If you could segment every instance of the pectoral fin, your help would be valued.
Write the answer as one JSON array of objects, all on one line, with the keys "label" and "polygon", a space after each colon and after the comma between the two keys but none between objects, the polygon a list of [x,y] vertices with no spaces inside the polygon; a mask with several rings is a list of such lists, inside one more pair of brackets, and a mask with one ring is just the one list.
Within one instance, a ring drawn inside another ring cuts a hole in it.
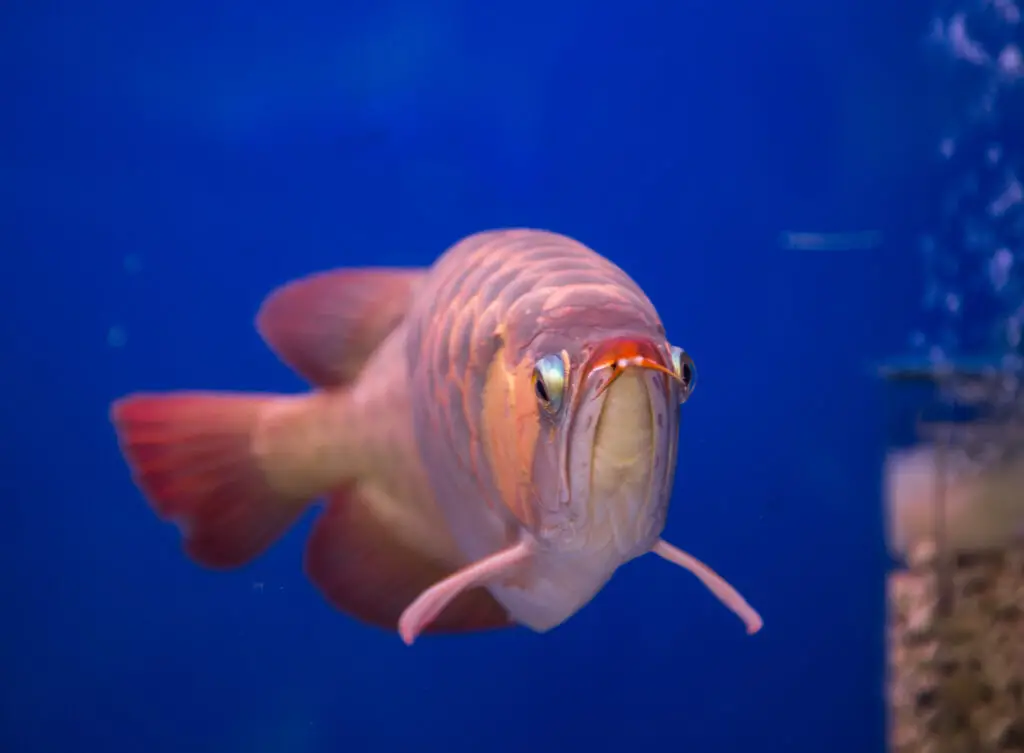
[{"label": "pectoral fin", "polygon": [[[446,548],[442,542],[426,540],[432,528],[420,524],[417,535],[411,535],[412,525],[400,531],[396,522],[383,513],[383,498],[377,499],[381,493],[370,487],[352,487],[333,496],[315,524],[306,549],[305,567],[307,575],[333,606],[362,622],[391,630],[399,629],[410,604],[437,583],[444,583],[462,573],[445,553]],[[449,593],[443,604],[432,603],[429,620],[417,622],[417,632],[438,634],[480,631],[512,625],[505,609],[484,589],[465,583],[457,593]]]},{"label": "pectoral fin", "polygon": [[403,612],[399,621],[399,633],[407,645],[411,645],[456,599],[477,587],[513,576],[519,568],[529,560],[533,553],[528,541],[521,541],[460,570],[428,588]]},{"label": "pectoral fin", "polygon": [[720,601],[737,615],[745,623],[748,634],[753,634],[760,630],[763,625],[763,621],[758,612],[751,607],[737,590],[705,564],[686,552],[664,541],[659,539],[651,551],[662,558],[686,569],[698,578]]}]

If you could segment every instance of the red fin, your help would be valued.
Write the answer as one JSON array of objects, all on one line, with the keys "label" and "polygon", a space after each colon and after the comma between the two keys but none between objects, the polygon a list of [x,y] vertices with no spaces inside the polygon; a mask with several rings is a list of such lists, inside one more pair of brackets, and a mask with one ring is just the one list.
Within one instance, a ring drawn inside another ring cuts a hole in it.
[{"label": "red fin", "polygon": [[[436,561],[401,542],[375,514],[360,492],[353,490],[336,494],[316,522],[307,547],[305,567],[308,577],[322,592],[330,603],[343,612],[365,623],[397,631],[399,619],[403,612],[420,594],[459,569]],[[423,632],[427,634],[463,633],[512,626],[507,612],[485,589],[476,588],[460,593]]]},{"label": "red fin", "polygon": [[264,302],[257,316],[256,326],[262,337],[279,358],[311,383],[320,386],[337,386],[352,382],[370,356],[403,319],[409,307],[416,285],[423,275],[423,269],[355,269],[324,272],[291,282],[272,292]]},{"label": "red fin", "polygon": [[473,589],[488,583],[502,582],[519,575],[523,566],[528,564],[535,553],[529,540],[523,540],[469,565],[433,584],[422,592],[414,602],[403,612],[398,625],[399,633],[406,645],[411,645],[420,635],[424,634],[439,616],[462,595]]},{"label": "red fin", "polygon": [[186,551],[196,561],[212,568],[228,568],[242,565],[265,551],[304,511],[303,501],[280,496],[268,483],[262,471],[259,458],[252,453],[252,434],[262,408],[276,398],[228,393],[172,393],[160,395],[136,394],[113,403],[111,414],[122,452],[131,468],[136,483],[160,517],[180,524]]}]

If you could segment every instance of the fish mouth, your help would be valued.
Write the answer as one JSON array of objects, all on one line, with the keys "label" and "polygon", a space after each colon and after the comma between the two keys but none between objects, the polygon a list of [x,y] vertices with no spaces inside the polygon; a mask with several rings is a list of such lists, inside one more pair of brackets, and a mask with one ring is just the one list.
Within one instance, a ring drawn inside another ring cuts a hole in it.
[{"label": "fish mouth", "polygon": [[651,370],[665,374],[668,378],[681,383],[681,379],[669,365],[666,360],[666,352],[649,339],[621,337],[603,341],[591,352],[581,371],[582,379],[585,383],[595,376],[607,375],[606,380],[598,386],[593,398],[599,397],[630,368],[637,368]]},{"label": "fish mouth", "polygon": [[[617,562],[625,561],[649,549],[651,532],[657,532],[665,453],[661,449],[667,435],[657,416],[664,405],[668,406],[673,380],[680,380],[668,364],[667,350],[646,339],[620,337],[600,342],[589,354],[580,372],[580,389],[577,394],[578,412],[572,432],[568,469],[581,522],[578,545],[592,556],[609,557]],[[651,371],[664,374],[666,379],[652,379]]]}]

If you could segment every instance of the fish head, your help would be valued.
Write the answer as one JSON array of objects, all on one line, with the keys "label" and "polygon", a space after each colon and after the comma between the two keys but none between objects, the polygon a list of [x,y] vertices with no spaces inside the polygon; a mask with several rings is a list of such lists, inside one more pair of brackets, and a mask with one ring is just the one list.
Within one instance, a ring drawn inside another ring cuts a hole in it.
[{"label": "fish head", "polygon": [[697,379],[694,363],[685,351],[668,343],[661,324],[653,317],[606,316],[599,326],[578,326],[588,312],[569,310],[557,318],[541,318],[519,353],[513,375],[519,415],[518,440],[528,442],[528,451],[520,454],[520,484],[506,501],[542,550],[610,571],[620,564],[650,551],[664,527],[675,474],[680,407],[693,391]]}]

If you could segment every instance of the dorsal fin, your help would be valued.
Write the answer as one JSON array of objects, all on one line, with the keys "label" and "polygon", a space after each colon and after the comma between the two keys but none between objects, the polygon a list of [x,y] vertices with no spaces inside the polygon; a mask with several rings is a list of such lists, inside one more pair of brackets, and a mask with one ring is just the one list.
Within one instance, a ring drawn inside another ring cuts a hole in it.
[{"label": "dorsal fin", "polygon": [[288,283],[275,290],[264,300],[256,319],[256,327],[267,344],[281,360],[314,385],[324,387],[340,386],[354,381],[365,363],[380,344],[401,322],[409,308],[415,289],[425,273],[425,269],[381,268],[332,270],[315,274]]}]

